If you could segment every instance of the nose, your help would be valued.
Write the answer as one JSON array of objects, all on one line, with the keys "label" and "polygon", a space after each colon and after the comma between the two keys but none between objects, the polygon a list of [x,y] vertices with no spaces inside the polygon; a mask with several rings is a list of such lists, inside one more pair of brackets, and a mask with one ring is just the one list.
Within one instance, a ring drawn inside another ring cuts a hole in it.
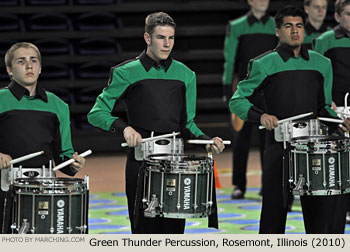
[{"label": "nose", "polygon": [[294,34],[298,33],[298,30],[296,26],[292,26],[292,28],[291,33]]},{"label": "nose", "polygon": [[169,38],[165,38],[164,41],[164,47],[169,47],[170,46],[170,42]]}]

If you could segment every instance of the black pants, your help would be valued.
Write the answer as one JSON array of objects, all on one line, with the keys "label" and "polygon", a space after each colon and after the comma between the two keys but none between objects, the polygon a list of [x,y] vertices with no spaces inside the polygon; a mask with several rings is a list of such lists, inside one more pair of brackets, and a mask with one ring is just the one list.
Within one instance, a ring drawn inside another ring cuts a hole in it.
[{"label": "black pants", "polygon": [[[289,195],[288,187],[284,187],[281,185],[288,183],[288,177],[283,170],[283,144],[275,142],[273,132],[267,132],[263,171],[263,198],[259,233],[268,234],[275,234],[284,233],[286,224],[287,210],[285,200]],[[346,213],[348,201],[348,195],[336,195],[332,196],[302,196],[301,201],[304,218],[304,224],[306,233],[344,233]]]},{"label": "black pants", "polygon": [[135,160],[134,155],[134,148],[128,148],[127,156],[126,173],[126,192],[128,204],[129,217],[130,219],[132,234],[183,234],[185,229],[185,219],[159,218],[161,217],[151,218],[147,218],[143,216],[143,210],[136,209],[136,211],[139,211],[137,224],[135,226],[135,218],[134,213],[136,200],[137,186],[143,186],[138,184],[138,176],[139,170],[143,162]]},{"label": "black pants", "polygon": [[12,195],[11,192],[5,192],[1,190],[0,191],[0,233],[5,234],[11,233],[11,228],[10,228],[12,220],[12,216],[13,198],[10,196]]},{"label": "black pants", "polygon": [[237,187],[245,193],[246,189],[247,180],[246,176],[248,156],[250,148],[251,136],[254,131],[258,131],[257,133],[259,136],[259,145],[261,164],[263,164],[263,160],[265,140],[266,136],[265,134],[265,130],[258,130],[258,124],[254,123],[248,123],[245,123],[241,131],[237,132],[232,128],[233,134],[233,143],[232,147],[233,155],[232,184]]}]

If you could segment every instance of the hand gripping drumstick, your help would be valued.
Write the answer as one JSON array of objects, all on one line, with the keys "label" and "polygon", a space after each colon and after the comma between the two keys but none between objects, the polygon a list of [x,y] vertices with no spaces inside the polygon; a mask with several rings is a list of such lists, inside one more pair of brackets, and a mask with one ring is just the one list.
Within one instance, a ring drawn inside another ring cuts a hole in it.
[{"label": "hand gripping drumstick", "polygon": [[[208,140],[194,139],[190,139],[192,140],[187,140],[187,143],[192,144],[214,144],[214,141],[212,140]],[[223,140],[223,144],[226,145],[230,145],[231,143],[231,141],[229,140]]]},{"label": "hand gripping drumstick", "polygon": [[[180,134],[180,132],[175,132],[177,133],[173,132],[175,133],[166,134],[153,137],[147,138],[142,139],[142,143],[155,140],[162,138],[171,137],[175,136]],[[122,143],[121,146],[124,147],[128,146],[128,144],[126,143]]]},{"label": "hand gripping drumstick", "polygon": [[[72,158],[62,163],[54,168],[53,171],[56,171],[76,161]],[[85,157],[91,154],[93,152],[90,150],[88,150],[80,154],[78,155],[84,157]]]},{"label": "hand gripping drumstick", "polygon": [[16,163],[24,161],[35,157],[40,155],[44,154],[44,151],[41,151],[37,152],[25,155],[21,157],[14,159],[10,161],[10,164],[16,164]]},{"label": "hand gripping drumstick", "polygon": [[[309,113],[302,114],[295,116],[287,118],[282,120],[278,120],[278,124],[282,124],[282,123],[295,120],[300,119],[304,117],[306,117],[313,114],[313,112],[309,112]],[[261,126],[260,124],[259,129],[263,129],[266,127],[262,125]]]}]

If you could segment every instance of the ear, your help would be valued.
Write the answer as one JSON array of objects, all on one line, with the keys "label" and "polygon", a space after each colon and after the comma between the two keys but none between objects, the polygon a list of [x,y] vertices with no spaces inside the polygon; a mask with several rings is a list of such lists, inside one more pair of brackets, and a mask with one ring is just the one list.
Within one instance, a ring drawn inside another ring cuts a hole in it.
[{"label": "ear", "polygon": [[337,23],[341,22],[340,21],[340,17],[339,14],[335,12],[334,15],[334,17]]},{"label": "ear", "polygon": [[276,27],[275,32],[276,37],[279,37],[279,29],[277,28]]},{"label": "ear", "polygon": [[309,6],[304,6],[304,10],[306,14],[309,14]]},{"label": "ear", "polygon": [[13,73],[12,72],[11,68],[10,67],[6,67],[6,68],[8,75],[12,78]]},{"label": "ear", "polygon": [[151,38],[149,33],[145,32],[144,35],[144,39],[147,45],[149,46],[151,42]]}]

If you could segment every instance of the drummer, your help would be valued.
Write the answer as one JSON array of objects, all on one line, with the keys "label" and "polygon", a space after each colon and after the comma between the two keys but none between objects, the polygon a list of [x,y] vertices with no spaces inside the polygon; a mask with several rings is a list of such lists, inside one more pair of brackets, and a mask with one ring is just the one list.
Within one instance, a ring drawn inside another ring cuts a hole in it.
[{"label": "drummer", "polygon": [[[143,137],[150,137],[152,131],[159,135],[176,131],[181,131],[182,137],[193,138],[210,139],[194,123],[196,100],[196,77],[194,72],[180,62],[173,59],[169,56],[174,46],[175,32],[175,22],[168,14],[161,12],[151,14],[146,17],[144,39],[148,48],[137,57],[111,68],[108,85],[98,97],[94,106],[88,115],[89,122],[93,125],[107,131],[119,133],[123,132],[124,137],[129,147],[140,146]],[[128,148],[127,153],[126,176],[126,190],[132,233],[184,233],[185,219],[157,218],[145,218],[139,213],[140,219],[136,224],[134,217],[135,193],[136,195],[138,173],[142,162],[134,160],[134,148]],[[127,121],[112,113],[113,107],[118,107],[124,98],[127,108]],[[221,137],[213,138],[215,144],[206,146],[207,150],[216,153],[222,152],[224,148]]]},{"label": "drummer", "polygon": [[[18,164],[26,168],[39,168],[43,165],[48,166],[50,160],[53,160],[56,165],[71,158],[75,160],[71,165],[60,170],[66,174],[72,176],[82,169],[85,163],[85,159],[74,152],[71,141],[70,122],[69,110],[68,105],[52,93],[44,90],[38,84],[38,78],[41,72],[41,56],[39,50],[35,45],[25,42],[22,42],[12,45],[5,55],[5,62],[7,71],[11,80],[8,86],[0,90],[0,169],[4,169],[9,167],[12,158],[43,150],[45,154],[22,162]],[[8,218],[3,218],[4,214],[3,212],[7,192],[0,190],[0,221],[1,229],[4,233],[8,232]],[[8,207],[8,199],[6,199]]]},{"label": "drummer", "polygon": [[[283,190],[281,185],[288,185],[287,175],[283,181],[283,166],[283,144],[275,141],[273,129],[278,126],[278,120],[309,112],[313,112],[315,116],[336,117],[335,112],[331,108],[332,67],[329,59],[313,51],[307,49],[302,45],[304,38],[305,15],[302,9],[292,6],[286,6],[275,15],[276,29],[276,35],[281,43],[274,49],[252,60],[249,65],[249,73],[246,79],[238,83],[238,89],[230,101],[230,110],[244,120],[249,120],[259,122],[267,128],[267,134],[263,174],[263,198],[259,233],[270,234],[285,233],[287,211],[286,196],[289,192],[287,186]],[[344,233],[345,221],[345,210],[344,195],[336,195],[332,196],[300,196],[303,211],[306,233]],[[265,110],[257,107],[250,102],[252,95],[262,91],[264,95]],[[348,117],[341,128],[348,131],[350,127],[350,120]]]}]

